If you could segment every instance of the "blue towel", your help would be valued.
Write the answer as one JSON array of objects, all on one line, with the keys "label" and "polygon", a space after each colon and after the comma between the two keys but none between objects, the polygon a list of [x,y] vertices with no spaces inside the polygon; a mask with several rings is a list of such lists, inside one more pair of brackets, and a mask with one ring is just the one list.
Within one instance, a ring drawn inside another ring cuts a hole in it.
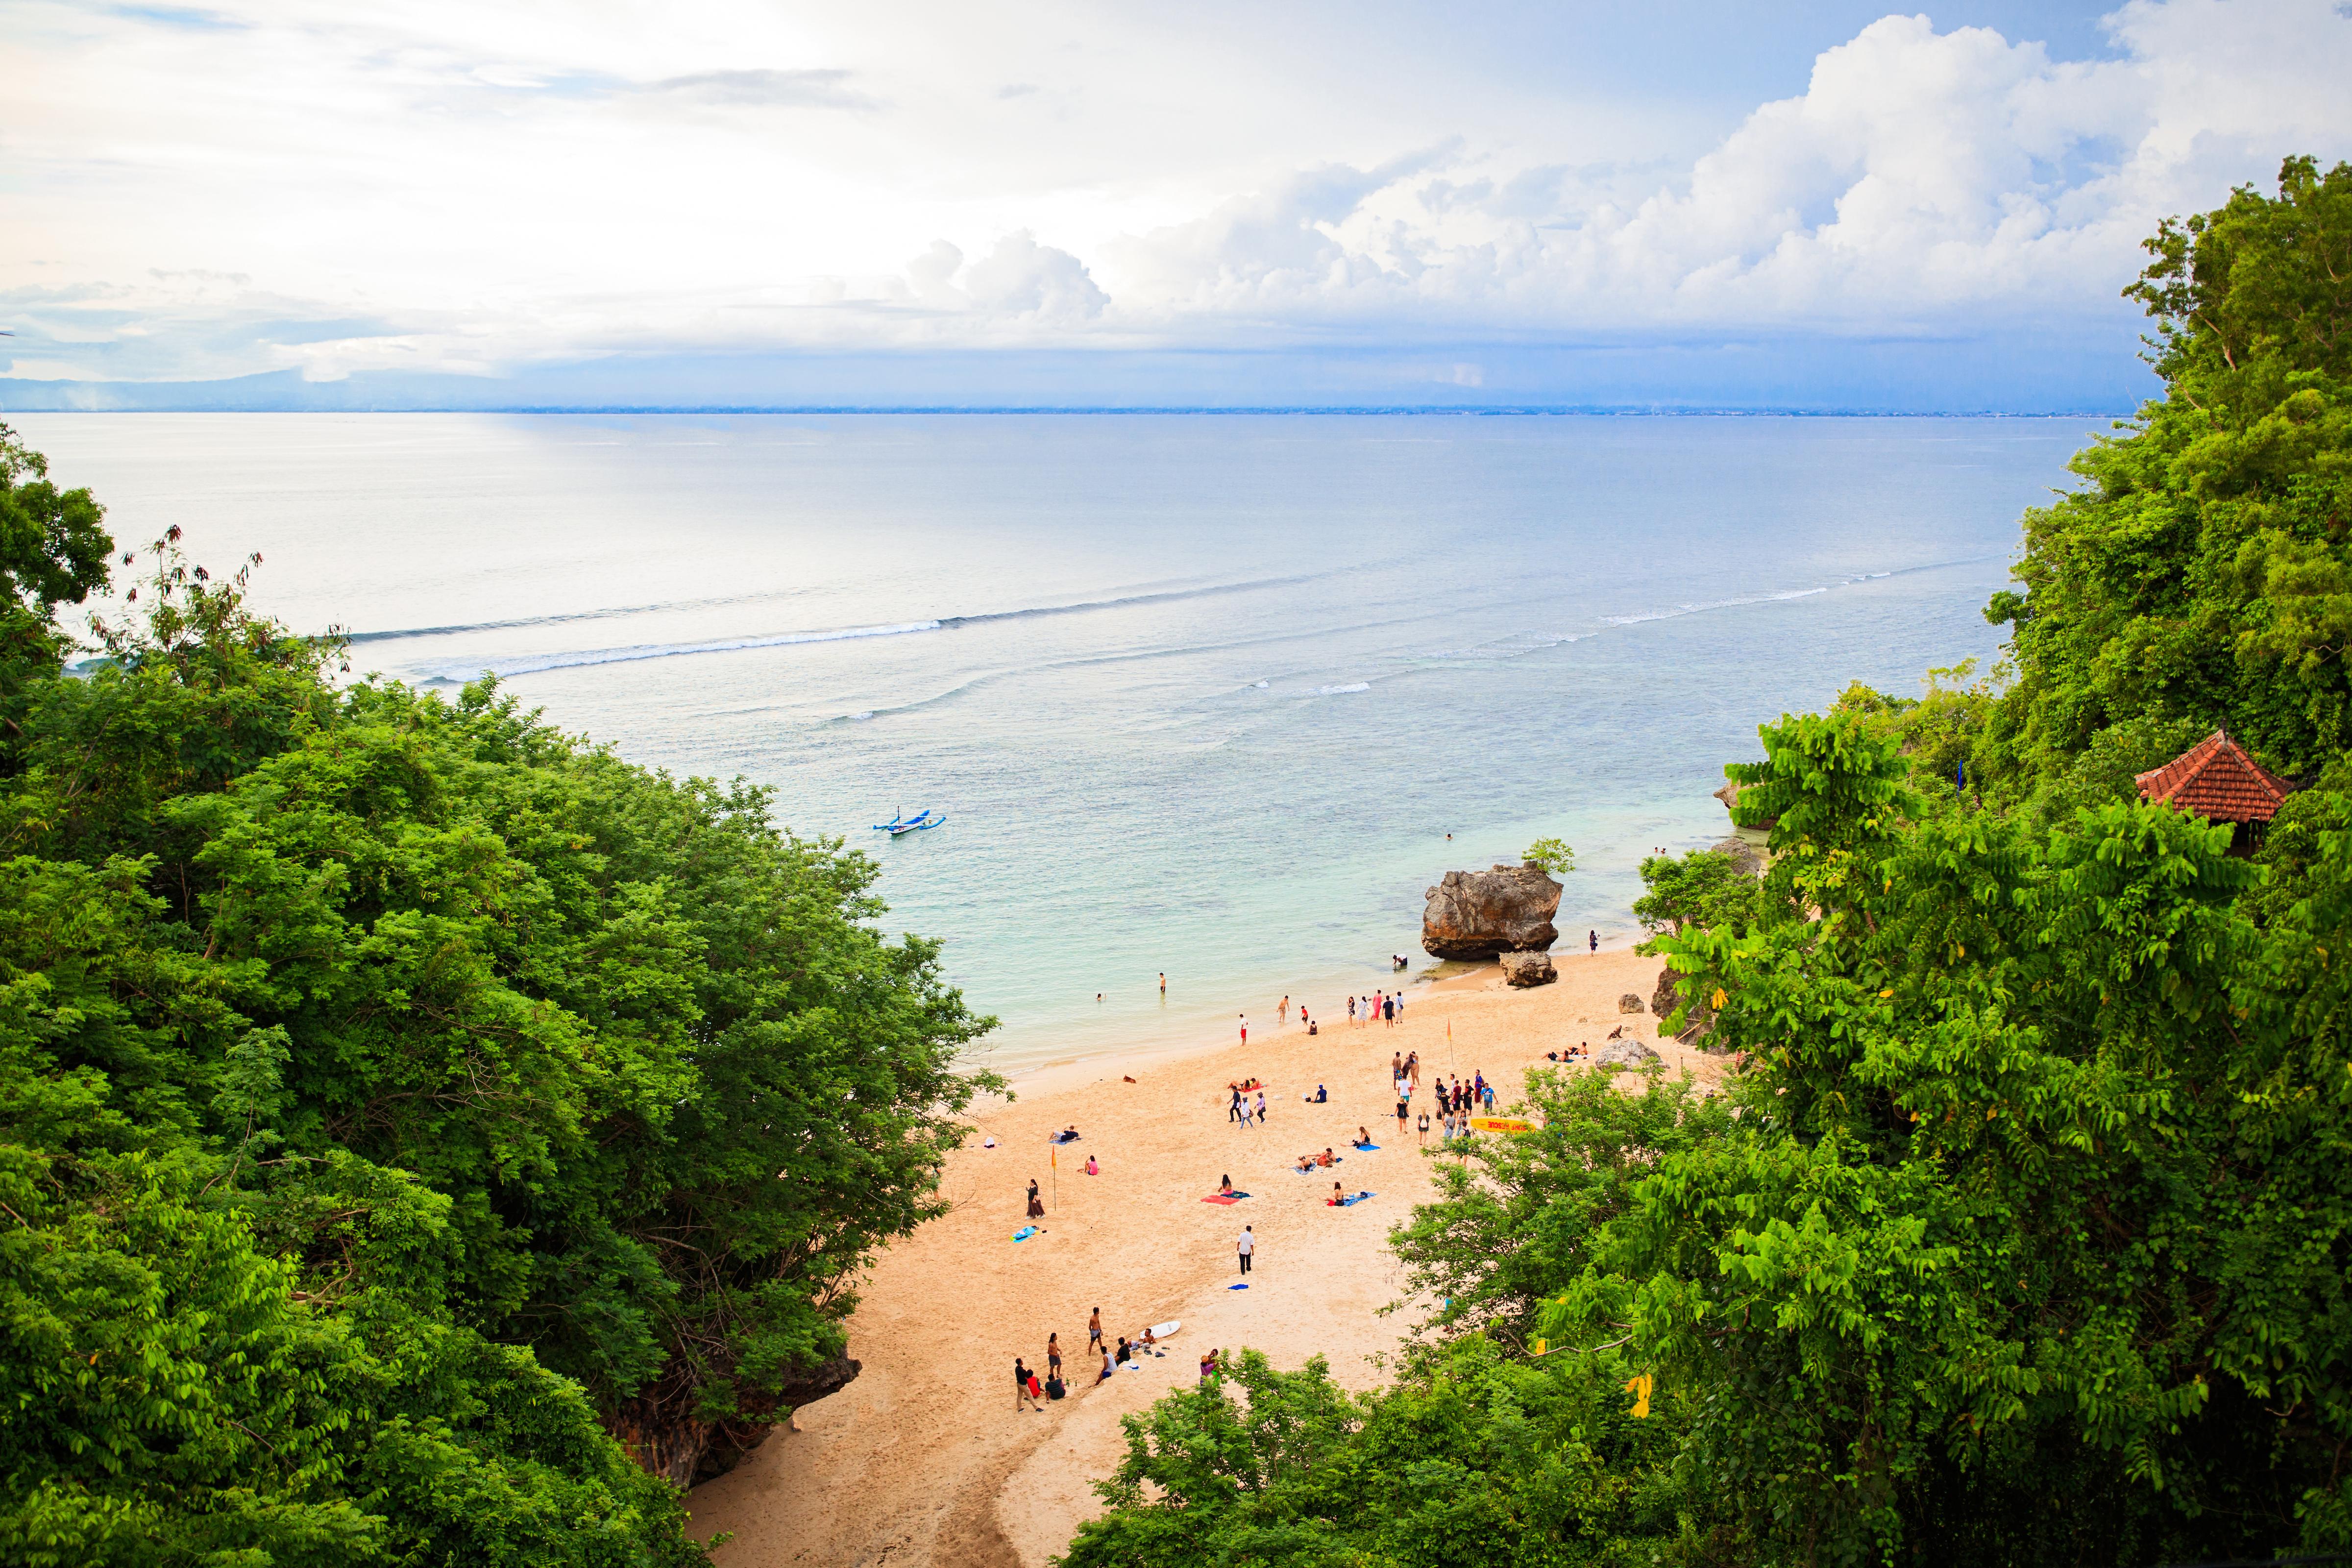
[{"label": "blue towel", "polygon": [[1013,1234],[1011,1239],[1016,1243],[1024,1241],[1037,1233],[1038,1227],[1032,1226],[1025,1226]]},{"label": "blue towel", "polygon": [[1249,1288],[1248,1283],[1237,1283],[1228,1287],[1229,1290],[1242,1290]]},{"label": "blue towel", "polygon": [[1377,1194],[1370,1192],[1360,1192],[1357,1194],[1343,1198],[1339,1206],[1349,1206]]},{"label": "blue towel", "polygon": [[1360,1152],[1379,1152],[1380,1145],[1351,1145],[1351,1147],[1357,1148]]}]

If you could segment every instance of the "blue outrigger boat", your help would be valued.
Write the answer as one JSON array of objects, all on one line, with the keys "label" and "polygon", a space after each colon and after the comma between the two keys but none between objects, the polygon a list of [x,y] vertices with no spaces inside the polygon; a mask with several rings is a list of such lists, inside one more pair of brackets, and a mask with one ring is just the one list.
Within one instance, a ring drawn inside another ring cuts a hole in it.
[{"label": "blue outrigger boat", "polygon": [[886,823],[872,825],[875,830],[887,832],[895,837],[937,826],[945,820],[944,814],[936,814],[928,808],[910,817],[902,814]]}]

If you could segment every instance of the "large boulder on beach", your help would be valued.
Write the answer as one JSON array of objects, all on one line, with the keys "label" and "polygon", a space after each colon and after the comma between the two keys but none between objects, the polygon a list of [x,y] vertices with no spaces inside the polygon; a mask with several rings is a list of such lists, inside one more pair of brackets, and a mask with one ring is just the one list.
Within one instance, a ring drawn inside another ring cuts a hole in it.
[{"label": "large boulder on beach", "polygon": [[1681,1004],[1675,972],[1670,968],[1662,967],[1649,1006],[1652,1013],[1662,1019],[1669,1016]]},{"label": "large boulder on beach", "polygon": [[1618,1004],[1621,1014],[1638,1014],[1643,1011],[1643,1002],[1639,994],[1633,993],[1621,994]]},{"label": "large boulder on beach", "polygon": [[1507,983],[1515,987],[1529,987],[1554,983],[1557,978],[1557,969],[1548,952],[1514,951],[1502,953],[1500,962]]},{"label": "large boulder on beach", "polygon": [[1596,1067],[1613,1065],[1640,1068],[1661,1060],[1660,1055],[1638,1039],[1622,1038],[1608,1041],[1593,1051],[1591,1060]]},{"label": "large boulder on beach", "polygon": [[1441,959],[1471,961],[1490,959],[1509,951],[1541,952],[1549,949],[1559,935],[1553,923],[1563,886],[1536,866],[1496,866],[1487,872],[1446,872],[1440,885],[1427,889],[1422,944],[1426,952]]}]

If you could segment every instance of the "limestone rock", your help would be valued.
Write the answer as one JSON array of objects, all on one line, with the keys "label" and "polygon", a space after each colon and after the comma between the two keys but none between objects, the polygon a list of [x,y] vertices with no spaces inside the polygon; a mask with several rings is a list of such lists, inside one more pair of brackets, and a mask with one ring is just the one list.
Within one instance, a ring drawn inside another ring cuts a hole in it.
[{"label": "limestone rock", "polygon": [[1669,1016],[1679,1004],[1679,997],[1675,984],[1676,976],[1672,969],[1662,967],[1649,1006],[1652,1013],[1662,1018]]},{"label": "limestone rock", "polygon": [[1734,834],[1710,847],[1711,850],[1729,857],[1745,875],[1760,879],[1765,873],[1768,862],[1766,855],[1748,840]]},{"label": "limestone rock", "polygon": [[1618,1004],[1621,1014],[1640,1014],[1643,1009],[1643,1001],[1636,993],[1621,994]]},{"label": "limestone rock", "polygon": [[1624,1038],[1607,1042],[1593,1051],[1591,1059],[1595,1066],[1617,1065],[1638,1068],[1661,1060],[1659,1054],[1636,1038]]},{"label": "limestone rock", "polygon": [[743,1418],[702,1421],[674,1381],[661,1380],[603,1418],[604,1426],[623,1442],[640,1467],[684,1489],[730,1472],[774,1431],[773,1418],[837,1392],[859,1374],[861,1363],[844,1355],[789,1373],[779,1391],[742,1400]]},{"label": "limestone rock", "polygon": [[[1752,785],[1742,785],[1727,780],[1723,785],[1713,793],[1714,796],[1725,805],[1727,811],[1735,810],[1739,795],[1747,789],[1757,787]],[[1769,818],[1761,821],[1744,825],[1751,827],[1769,829],[1778,818]]]},{"label": "limestone rock", "polygon": [[1553,983],[1557,978],[1556,968],[1549,953],[1540,952],[1515,951],[1502,953],[1500,961],[1507,982],[1516,987],[1529,987]]},{"label": "limestone rock", "polygon": [[1422,945],[1432,956],[1452,960],[1483,960],[1513,951],[1542,952],[1551,946],[1559,935],[1553,922],[1563,888],[1538,867],[1497,866],[1488,872],[1446,872],[1440,886],[1427,889]]}]

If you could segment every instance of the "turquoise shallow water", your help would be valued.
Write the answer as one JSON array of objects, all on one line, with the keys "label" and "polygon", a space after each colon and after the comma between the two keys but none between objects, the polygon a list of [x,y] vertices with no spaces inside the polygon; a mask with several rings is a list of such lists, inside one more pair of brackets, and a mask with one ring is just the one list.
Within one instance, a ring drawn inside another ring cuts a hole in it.
[{"label": "turquoise shallow water", "polygon": [[[265,552],[257,597],[299,628],[351,627],[360,666],[429,684],[493,668],[552,719],[649,764],[769,783],[795,831],[845,836],[879,860],[893,926],[946,938],[946,963],[974,1003],[1004,1021],[987,1054],[1012,1069],[1147,1039],[1220,1039],[1287,994],[1327,1012],[1388,978],[1387,953],[1414,953],[1423,890],[1447,868],[1482,866],[1552,834],[1578,847],[1559,925],[1626,940],[1641,856],[1721,837],[1720,765],[1756,754],[1759,721],[1825,703],[1853,678],[1908,693],[1926,668],[1995,652],[1979,607],[2005,579],[2021,510],[2065,482],[2064,460],[2103,420],[1233,416],[639,416],[92,415],[17,417],[64,481],[93,485],[126,543],[181,523],[199,561]],[[947,826],[893,842],[866,826],[929,805]]]}]

